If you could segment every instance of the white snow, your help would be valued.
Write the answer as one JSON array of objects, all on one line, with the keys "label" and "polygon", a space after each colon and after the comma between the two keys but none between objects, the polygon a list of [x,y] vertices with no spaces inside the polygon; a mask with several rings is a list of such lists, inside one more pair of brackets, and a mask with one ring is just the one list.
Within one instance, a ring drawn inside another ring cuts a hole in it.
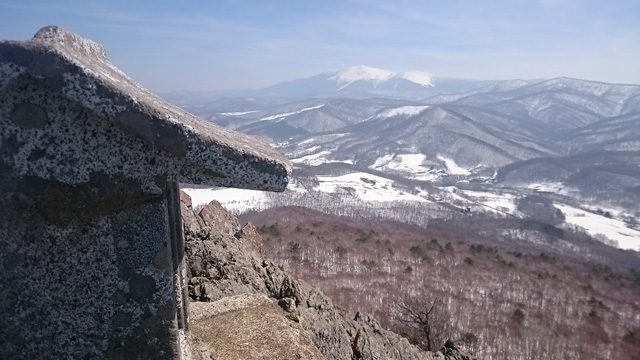
[{"label": "white snow", "polygon": [[376,117],[379,118],[387,118],[395,116],[403,115],[410,116],[414,116],[419,114],[430,107],[428,106],[403,106],[398,108],[387,109],[380,112]]},{"label": "white snow", "polygon": [[437,157],[440,160],[444,162],[450,174],[457,175],[469,175],[472,173],[471,172],[457,165],[454,160],[442,156],[438,154]]},{"label": "white snow", "polygon": [[617,247],[624,249],[632,249],[640,252],[640,232],[626,227],[624,222],[616,219],[607,218],[601,215],[595,214],[573,207],[567,205],[555,204],[554,206],[562,211],[566,218],[565,223],[575,225],[584,228],[590,235],[594,236],[601,234],[612,240],[617,241]]},{"label": "white snow", "polygon": [[395,155],[388,154],[376,159],[376,161],[369,167],[373,169],[378,169],[384,166],[393,160],[394,156]]},{"label": "white snow", "polygon": [[392,180],[362,172],[357,172],[339,176],[318,176],[319,184],[313,189],[329,193],[349,192],[361,199],[365,201],[378,201],[382,202],[395,201],[409,201],[428,202],[424,198],[403,191],[394,187]]},{"label": "white snow", "polygon": [[343,87],[356,81],[363,80],[367,80],[379,83],[390,79],[396,75],[394,72],[387,70],[369,67],[362,65],[349,67],[339,71],[329,78],[331,80],[337,80],[338,84],[345,84]]},{"label": "white snow", "polygon": [[259,208],[267,202],[266,192],[255,190],[225,188],[221,189],[219,188],[215,189],[207,188],[203,189],[197,188],[180,188],[191,197],[192,203],[194,208],[208,204],[215,199],[227,209],[231,211],[236,211],[245,210],[251,208]]},{"label": "white snow", "polygon": [[314,146],[307,149],[303,152],[296,154],[290,155],[290,162],[295,163],[304,164],[312,166],[316,166],[327,163],[340,163],[353,164],[353,160],[349,159],[343,160],[338,160],[330,159],[332,152],[327,150],[322,151],[315,153],[314,152],[320,149],[320,146]]},{"label": "white snow", "polygon": [[381,171],[393,171],[406,173],[406,176],[413,179],[428,180],[435,180],[440,176],[426,167],[422,165],[428,156],[419,153],[417,154],[408,154],[386,155],[377,159],[369,168]]},{"label": "white snow", "polygon": [[464,193],[462,190],[454,186],[445,186],[447,187],[442,187],[439,189],[444,190],[448,193],[444,194],[443,194],[446,199],[446,200],[451,201],[459,201],[457,202],[468,204],[469,200],[466,198],[460,195]]},{"label": "white snow", "polygon": [[330,162],[330,160],[326,157],[332,153],[328,151],[323,151],[316,153],[307,155],[293,159],[289,159],[293,163],[300,163],[312,166],[315,166]]},{"label": "white snow", "polygon": [[315,140],[314,138],[310,138],[310,139],[305,140],[297,144],[299,145],[297,146],[301,145],[313,143]]},{"label": "white snow", "polygon": [[305,108],[290,112],[273,115],[262,118],[259,120],[274,120],[282,118],[301,113],[307,111],[318,109],[324,106],[326,104],[321,104],[316,106]]},{"label": "white snow", "polygon": [[509,213],[515,215],[519,213],[516,208],[515,202],[516,196],[508,193],[500,194],[492,192],[465,190],[458,190],[461,192],[468,198],[473,201],[477,202],[492,210]]},{"label": "white snow", "polygon": [[426,87],[433,86],[433,78],[431,74],[426,72],[418,71],[410,71],[403,73],[401,77],[405,79],[418,84]]},{"label": "white snow", "polygon": [[400,154],[396,156],[396,160],[399,161],[398,166],[403,166],[409,169],[417,168],[421,166],[426,159],[426,155],[422,154]]},{"label": "white snow", "polygon": [[558,193],[562,193],[564,188],[564,184],[557,182],[546,182],[544,183],[532,183],[527,186],[527,188],[536,191],[545,192]]},{"label": "white snow", "polygon": [[257,112],[259,110],[251,110],[253,111],[235,112],[228,112],[218,113],[218,115],[229,116],[239,116]]}]

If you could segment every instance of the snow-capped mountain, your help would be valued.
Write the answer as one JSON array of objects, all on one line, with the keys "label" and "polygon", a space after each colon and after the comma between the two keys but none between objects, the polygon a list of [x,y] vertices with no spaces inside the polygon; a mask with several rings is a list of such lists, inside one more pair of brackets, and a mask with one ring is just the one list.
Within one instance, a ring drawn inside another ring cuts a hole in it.
[{"label": "snow-capped mountain", "polygon": [[[245,99],[245,103],[256,101],[261,102],[269,101],[273,104],[281,104],[295,99],[300,100],[312,98],[348,98],[352,99],[381,98],[420,101],[429,100],[433,103],[442,103],[451,101],[480,92],[510,90],[531,84],[524,80],[475,80],[437,77],[425,71],[414,70],[398,73],[391,70],[377,68],[364,65],[358,65],[337,70],[324,72],[310,77],[280,82],[268,87],[256,89],[222,90],[207,92],[175,92],[163,94],[167,99],[181,106],[200,106],[206,102],[228,102],[228,99]],[[250,110],[247,106],[238,106],[234,109],[226,109],[230,112],[238,112]]]},{"label": "snow-capped mountain", "polygon": [[398,85],[397,80],[406,80],[412,83],[426,87],[433,86],[433,78],[431,74],[421,71],[411,71],[401,74],[397,74],[392,71],[360,65],[343,69],[329,74],[328,80],[336,80],[340,90],[356,82],[367,82],[372,84],[375,88],[391,81],[395,87]]},{"label": "snow-capped mountain", "polygon": [[336,72],[331,76],[328,79],[337,81],[338,85],[345,86],[357,81],[370,81],[376,84],[383,83],[396,76],[394,72],[387,70],[379,69],[361,65],[362,66],[353,66]]},{"label": "snow-capped mountain", "polygon": [[166,98],[181,105],[188,105],[201,104],[206,98],[210,101],[228,98],[269,98],[275,101],[279,98],[295,99],[322,98],[346,98],[359,99],[377,97],[410,100],[422,100],[439,95],[462,94],[471,95],[474,91],[485,87],[503,83],[503,81],[454,79],[437,77],[427,72],[415,70],[398,73],[390,70],[358,65],[334,71],[329,71],[305,78],[281,82],[264,88],[239,90],[219,91],[205,93],[179,92],[164,94]]},{"label": "snow-capped mountain", "polygon": [[263,95],[291,97],[295,98],[306,97],[339,97],[362,98],[377,96],[408,99],[424,98],[439,93],[434,89],[435,79],[431,74],[421,71],[411,71],[400,74],[390,70],[376,68],[362,65],[357,65],[339,70],[322,73],[308,78],[279,83],[263,89],[256,90],[257,94]]}]

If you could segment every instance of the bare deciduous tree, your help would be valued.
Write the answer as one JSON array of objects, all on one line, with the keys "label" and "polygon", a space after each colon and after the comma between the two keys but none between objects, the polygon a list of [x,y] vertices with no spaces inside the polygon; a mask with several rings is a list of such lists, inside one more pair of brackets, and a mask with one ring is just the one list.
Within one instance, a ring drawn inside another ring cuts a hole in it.
[{"label": "bare deciduous tree", "polygon": [[429,351],[434,351],[439,349],[443,344],[450,331],[450,315],[444,303],[438,298],[429,299],[427,298],[408,298],[398,302],[394,305],[394,320],[399,330],[404,333],[414,342]]}]

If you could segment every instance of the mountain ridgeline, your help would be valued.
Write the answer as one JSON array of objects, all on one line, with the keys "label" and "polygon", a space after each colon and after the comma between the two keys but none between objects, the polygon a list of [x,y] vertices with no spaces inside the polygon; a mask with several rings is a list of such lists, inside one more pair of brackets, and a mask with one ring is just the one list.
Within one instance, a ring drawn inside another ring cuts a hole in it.
[{"label": "mountain ridgeline", "polygon": [[[569,192],[633,210],[640,199],[640,86],[611,84],[573,79],[486,81],[437,78],[426,73],[413,72],[411,76],[361,66],[299,80],[284,82],[267,88],[220,94],[205,101],[186,102],[178,93],[166,95],[190,111],[221,125],[269,139],[300,168],[340,163],[359,171],[380,171],[412,179],[424,180],[427,174],[434,175],[428,180],[462,180],[512,188],[527,188],[542,183],[552,183]],[[391,165],[404,155],[421,156],[422,177],[407,173]]]}]

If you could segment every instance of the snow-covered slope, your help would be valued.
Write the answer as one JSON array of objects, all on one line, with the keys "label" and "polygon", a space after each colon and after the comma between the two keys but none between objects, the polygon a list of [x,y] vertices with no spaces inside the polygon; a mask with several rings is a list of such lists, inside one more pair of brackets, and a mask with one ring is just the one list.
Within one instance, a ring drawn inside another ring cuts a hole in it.
[{"label": "snow-covered slope", "polygon": [[393,88],[397,88],[401,84],[398,80],[403,80],[422,87],[433,87],[433,78],[431,74],[423,71],[409,71],[399,74],[389,70],[382,69],[361,65],[345,68],[329,74],[328,80],[335,80],[339,86],[338,90],[342,90],[351,84],[357,82],[371,82],[376,88],[385,83],[392,83]]},{"label": "snow-covered slope", "polygon": [[403,106],[395,108],[386,109],[379,113],[376,117],[381,118],[387,117],[402,116],[402,115],[407,116],[414,116],[419,114],[423,111],[430,107],[428,106]]},{"label": "snow-covered slope", "polygon": [[337,72],[328,78],[331,80],[336,80],[338,84],[344,87],[356,81],[371,81],[375,83],[378,83],[386,81],[397,75],[394,72],[387,70],[369,67],[362,65],[349,67]]},{"label": "snow-covered slope", "polygon": [[384,172],[399,173],[408,178],[420,180],[434,180],[446,174],[441,170],[432,168],[434,167],[424,165],[427,159],[427,156],[423,154],[398,154],[396,155],[387,155],[377,158],[373,164],[368,167],[371,169]]},{"label": "snow-covered slope", "polygon": [[429,86],[434,86],[433,80],[433,76],[429,73],[421,71],[409,71],[402,74],[401,77],[412,82],[419,84],[426,87]]},{"label": "snow-covered slope", "polygon": [[640,231],[634,230],[627,227],[624,222],[616,219],[608,218],[604,216],[585,211],[568,205],[556,205],[554,206],[562,211],[566,218],[565,222],[585,229],[587,233],[595,237],[604,236],[609,239],[615,241],[615,246],[622,249],[630,249],[640,251]]},{"label": "snow-covered slope", "polygon": [[348,193],[364,201],[377,201],[381,202],[392,201],[410,201],[425,202],[426,200],[419,196],[411,194],[396,187],[394,181],[389,179],[362,172],[357,172],[339,176],[318,176],[318,185],[314,188],[315,190],[330,193]]}]

